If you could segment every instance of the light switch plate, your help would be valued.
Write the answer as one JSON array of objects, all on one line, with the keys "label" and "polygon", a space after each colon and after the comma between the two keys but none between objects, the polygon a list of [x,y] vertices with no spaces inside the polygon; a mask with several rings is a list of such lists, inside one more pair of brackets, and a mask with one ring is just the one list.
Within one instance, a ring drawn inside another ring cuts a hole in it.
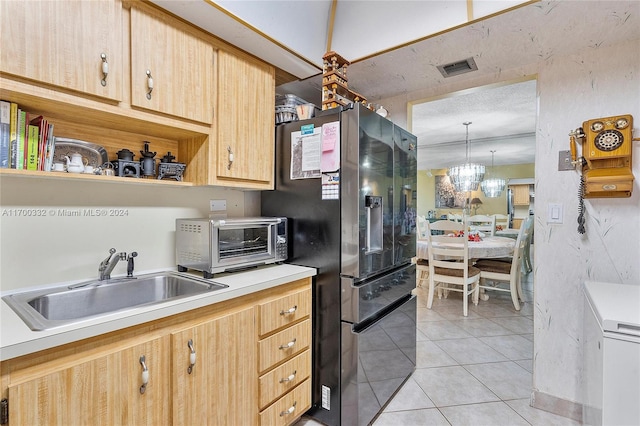
[{"label": "light switch plate", "polygon": [[548,204],[548,210],[547,223],[563,223],[563,204]]},{"label": "light switch plate", "polygon": [[572,164],[571,153],[568,149],[567,151],[559,151],[558,170],[559,171],[564,171],[575,170],[575,166]]}]

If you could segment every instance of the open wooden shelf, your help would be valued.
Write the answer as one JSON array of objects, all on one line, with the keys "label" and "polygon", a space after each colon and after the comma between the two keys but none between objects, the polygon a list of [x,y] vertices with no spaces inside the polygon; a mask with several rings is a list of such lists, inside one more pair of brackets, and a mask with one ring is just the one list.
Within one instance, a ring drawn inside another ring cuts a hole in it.
[{"label": "open wooden shelf", "polygon": [[26,170],[6,169],[0,169],[0,177],[8,176],[24,178],[45,179],[66,180],[104,182],[121,184],[144,185],[163,185],[189,187],[194,186],[192,182],[188,182],[171,180],[165,180],[142,178],[136,178],[112,176],[107,176],[87,174],[78,174],[63,172],[50,172]]}]

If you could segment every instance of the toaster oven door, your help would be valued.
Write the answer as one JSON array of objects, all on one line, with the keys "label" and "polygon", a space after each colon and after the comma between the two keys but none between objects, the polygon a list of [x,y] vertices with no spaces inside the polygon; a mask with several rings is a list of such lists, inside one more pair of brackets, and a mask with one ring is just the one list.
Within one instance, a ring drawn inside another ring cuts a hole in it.
[{"label": "toaster oven door", "polygon": [[213,242],[215,247],[217,247],[217,264],[221,266],[241,266],[250,264],[256,262],[268,261],[274,258],[274,242],[275,238],[274,231],[274,225],[262,223],[252,224],[245,223],[240,225],[228,224],[214,228]]}]

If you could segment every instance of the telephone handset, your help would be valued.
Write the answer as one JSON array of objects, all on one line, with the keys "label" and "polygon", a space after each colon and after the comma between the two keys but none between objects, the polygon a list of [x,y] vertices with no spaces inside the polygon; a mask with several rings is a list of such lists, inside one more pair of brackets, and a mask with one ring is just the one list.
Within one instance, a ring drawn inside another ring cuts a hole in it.
[{"label": "telephone handset", "polygon": [[[623,198],[631,196],[634,177],[632,171],[632,139],[633,120],[631,114],[593,119],[583,122],[583,126],[569,133],[572,162],[581,173],[579,194],[580,200],[578,223],[578,232],[584,233],[584,198]],[[578,143],[582,155],[578,157]]]}]

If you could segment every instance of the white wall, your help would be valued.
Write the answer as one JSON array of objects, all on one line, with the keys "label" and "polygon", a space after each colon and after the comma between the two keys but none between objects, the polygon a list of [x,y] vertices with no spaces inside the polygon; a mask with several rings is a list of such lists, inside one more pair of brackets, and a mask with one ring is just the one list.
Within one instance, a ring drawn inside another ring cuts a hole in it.
[{"label": "white wall", "polygon": [[[633,169],[636,178],[631,199],[586,199],[586,235],[577,234],[578,174],[572,171],[558,172],[558,151],[568,149],[568,133],[589,119],[629,113],[635,118],[635,137],[640,138],[640,39],[612,47],[599,46],[567,57],[552,56],[549,60],[517,69],[502,70],[500,74],[460,84],[455,83],[379,101],[390,110],[392,120],[402,126],[407,124],[407,103],[465,89],[537,74],[538,112],[535,171],[536,181],[536,196],[534,262],[535,301],[534,312],[534,363],[533,386],[536,406],[577,418],[582,400],[582,287],[586,279],[640,285],[640,145],[638,141],[633,141]],[[564,222],[560,224],[546,224],[546,215],[548,203],[561,203],[564,208]]]},{"label": "white wall", "polygon": [[[228,216],[247,216],[259,214],[259,192],[246,192],[210,187],[200,188],[159,186],[53,180],[44,178],[20,178],[3,175],[0,179],[0,292],[62,282],[96,278],[99,261],[107,257],[109,248],[113,247],[119,252],[138,252],[135,262],[137,272],[176,268],[174,241],[175,219],[179,217],[206,217],[209,213],[209,199],[226,199]],[[126,262],[120,262],[113,271],[114,276],[126,273]],[[107,216],[90,215],[104,212]]]}]

